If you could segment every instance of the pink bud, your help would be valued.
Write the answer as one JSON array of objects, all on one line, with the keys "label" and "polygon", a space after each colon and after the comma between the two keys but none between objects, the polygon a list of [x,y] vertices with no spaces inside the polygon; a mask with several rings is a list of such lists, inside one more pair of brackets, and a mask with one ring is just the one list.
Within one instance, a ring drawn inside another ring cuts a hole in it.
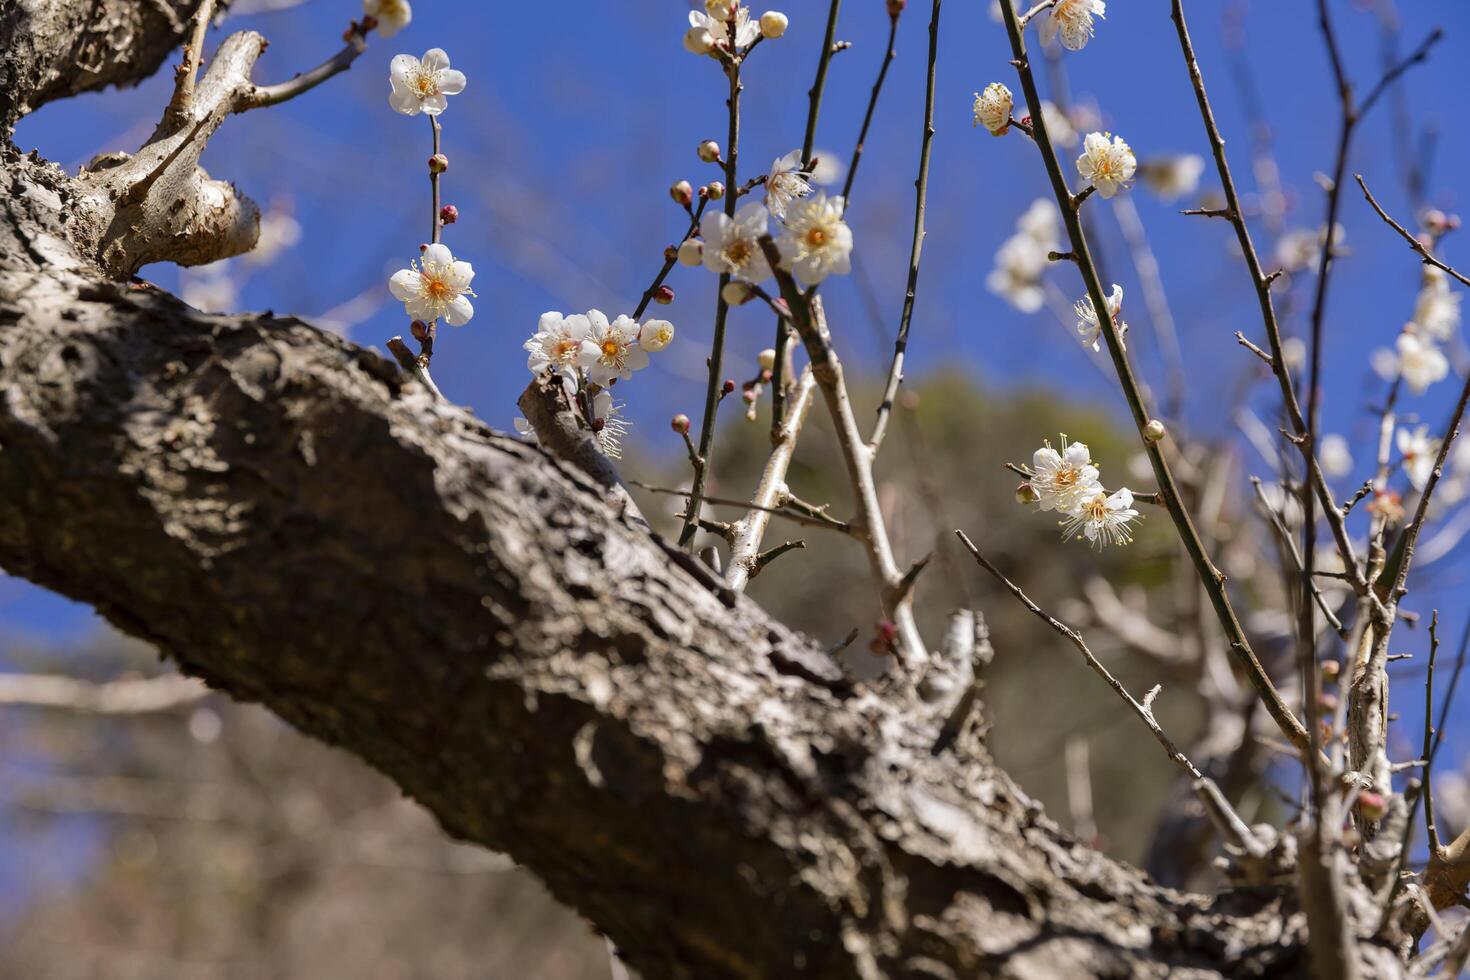
[{"label": "pink bud", "polygon": [[457,222],[459,215],[457,207],[451,204],[443,207],[440,212],[440,219],[442,224],[447,225],[453,224]]},{"label": "pink bud", "polygon": [[726,379],[723,383],[722,388],[722,392],[725,396],[735,391],[736,384],[733,379]]},{"label": "pink bud", "polygon": [[655,293],[653,297],[653,301],[661,305],[668,305],[672,303],[675,297],[675,293],[673,289],[666,285],[662,285]]},{"label": "pink bud", "polygon": [[671,420],[671,427],[674,432],[681,434],[688,434],[691,426],[690,420],[687,415],[680,413],[673,416]]},{"label": "pink bud", "polygon": [[1388,813],[1387,802],[1383,795],[1372,791],[1364,791],[1359,794],[1357,806],[1361,814],[1366,818],[1373,821],[1381,820]]}]

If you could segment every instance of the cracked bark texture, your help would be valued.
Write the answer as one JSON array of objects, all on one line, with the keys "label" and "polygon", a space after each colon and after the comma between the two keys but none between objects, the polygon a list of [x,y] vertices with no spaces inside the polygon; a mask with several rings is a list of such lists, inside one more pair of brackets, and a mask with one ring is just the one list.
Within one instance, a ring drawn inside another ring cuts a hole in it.
[{"label": "cracked bark texture", "polygon": [[[448,833],[511,854],[606,933],[645,978],[1226,976],[1295,974],[1302,968],[1303,924],[1292,884],[1231,891],[1214,900],[1174,892],[1066,837],[990,761],[973,732],[935,753],[936,737],[953,727],[906,682],[854,685],[817,646],[675,559],[606,483],[424,395],[384,359],[288,317],[203,315],[155,288],[102,271],[72,177],[5,146],[0,176],[0,567],[88,604],[216,687],[267,706],[304,731],[368,760],[434,813]],[[132,81],[155,66],[171,35],[137,4],[134,39],[103,72],[68,79],[63,56],[34,60],[36,84],[9,92],[11,111],[96,84]],[[49,3],[3,4],[0,40],[29,30],[39,9],[79,39],[90,35]],[[1385,955],[1375,976],[1397,975],[1397,961]]]}]

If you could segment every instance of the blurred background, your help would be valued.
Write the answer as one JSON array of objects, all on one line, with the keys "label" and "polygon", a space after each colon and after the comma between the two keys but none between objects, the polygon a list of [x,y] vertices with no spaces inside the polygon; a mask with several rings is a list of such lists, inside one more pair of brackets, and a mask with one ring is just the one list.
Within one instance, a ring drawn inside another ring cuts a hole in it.
[{"label": "blurred background", "polygon": [[[302,739],[264,712],[181,683],[151,650],[111,632],[89,608],[0,576],[0,978],[600,978],[618,975],[603,940],[506,858],[448,843],[426,815],[353,758]],[[998,254],[1048,183],[1030,141],[972,128],[971,95],[994,79],[1016,86],[1003,29],[983,3],[948,4],[943,14],[929,223],[905,386],[881,465],[883,503],[901,557],[937,556],[920,587],[921,624],[938,637],[948,609],[973,605],[985,614],[997,652],[984,692],[992,751],[1059,822],[1175,884],[1211,887],[1210,847],[1152,739],[1057,637],[1003,594],[951,542],[961,526],[1042,605],[1080,628],[1132,691],[1164,684],[1158,705],[1164,727],[1220,777],[1248,820],[1290,821],[1300,785],[1251,711],[1163,516],[1149,512],[1133,547],[1099,554],[1060,539],[1052,518],[1014,503],[1015,476],[1003,470],[1061,432],[1088,442],[1108,484],[1149,488],[1108,363],[1075,341],[1070,307],[1083,288],[1069,265],[998,290]],[[257,253],[195,270],[151,266],[141,274],[207,311],[284,310],[371,347],[406,329],[385,281],[412,258],[428,224],[428,123],[389,110],[387,60],[441,45],[470,81],[444,115],[445,199],[461,212],[444,240],[476,268],[477,318],[440,336],[434,376],[447,396],[508,430],[527,377],[522,346],[543,310],[630,312],[687,222],[666,188],[720,176],[694,154],[698,141],[725,136],[724,79],[716,64],[682,49],[688,0],[542,5],[417,0],[410,27],[371,46],[350,72],[288,105],[231,119],[209,148],[204,166],[254,198],[267,213]],[[1084,52],[1044,58],[1043,89],[1079,130],[1115,130],[1160,179],[1087,210],[1107,278],[1124,286],[1131,355],[1169,425],[1187,492],[1266,661],[1291,695],[1291,609],[1281,587],[1281,552],[1246,478],[1278,476],[1277,389],[1233,333],[1262,341],[1258,308],[1227,224],[1177,212],[1219,202],[1208,150],[1165,0],[1116,0]],[[1312,3],[1215,0],[1186,4],[1202,67],[1265,263],[1289,270],[1275,293],[1288,334],[1305,331],[1338,125],[1336,98]],[[1348,71],[1362,92],[1439,25],[1449,38],[1390,92],[1360,127],[1350,164],[1401,221],[1463,207],[1470,142],[1456,98],[1470,87],[1460,40],[1470,35],[1470,8],[1458,0],[1332,0]],[[822,288],[864,420],[871,417],[898,323],[911,231],[930,4],[910,0],[848,214],[856,237],[854,273]],[[1344,499],[1370,474],[1385,380],[1372,367],[1414,311],[1420,265],[1352,188],[1344,192],[1340,253],[1327,310],[1324,431],[1342,437],[1331,478]],[[618,392],[632,426],[620,466],[626,477],[671,488],[689,480],[672,414],[700,415],[716,282],[710,272],[675,267],[673,304],[651,311],[676,323],[677,340]],[[753,582],[751,594],[778,616],[832,647],[859,631],[840,656],[858,673],[876,669],[867,565],[850,541],[776,521],[766,541],[805,540]],[[1396,633],[1393,664],[1394,760],[1414,759],[1422,729],[1424,621],[1438,607],[1448,661],[1470,624],[1464,553],[1470,458],[1456,458],[1405,607],[1422,618]],[[745,69],[743,178],[800,144],[827,2],[788,0],[789,33],[759,47]],[[55,104],[20,125],[15,141],[74,172],[97,153],[140,145],[168,99],[167,71],[142,87]],[[888,36],[885,0],[847,0],[817,138],[822,178],[840,185]],[[356,0],[240,0],[220,31],[257,28],[272,41],[256,77],[274,82],[335,52]],[[710,493],[748,496],[768,448],[769,398],[748,422],[735,396],[723,404]],[[848,510],[837,456],[818,406],[789,481],[802,498]],[[1434,780],[1439,818],[1453,833],[1470,818],[1466,726],[1451,725]],[[1470,360],[1457,334],[1447,345],[1451,379],[1400,402],[1401,421],[1441,430]],[[772,340],[772,318],[755,303],[732,312],[726,374],[741,383]],[[645,496],[645,511],[672,529],[675,498]],[[1441,255],[1469,267],[1464,232],[1446,237]]]}]

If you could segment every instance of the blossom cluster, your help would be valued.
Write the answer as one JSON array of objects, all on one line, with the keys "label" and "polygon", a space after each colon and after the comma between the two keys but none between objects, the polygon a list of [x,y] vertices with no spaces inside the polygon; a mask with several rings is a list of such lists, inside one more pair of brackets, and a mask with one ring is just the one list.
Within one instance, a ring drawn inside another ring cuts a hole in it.
[{"label": "blossom cluster", "polygon": [[684,37],[684,46],[690,53],[719,57],[738,54],[754,45],[760,39],[774,39],[783,36],[790,22],[784,13],[769,10],[756,19],[752,19],[749,8],[733,0],[705,0],[703,12],[696,10],[689,13],[689,27]]},{"label": "blossom cluster", "polygon": [[661,351],[673,340],[675,330],[671,321],[653,318],[640,325],[632,318],[623,314],[610,321],[602,311],[593,309],[583,314],[564,315],[552,310],[541,315],[536,332],[522,346],[528,353],[527,367],[534,375],[550,377],[560,382],[569,400],[610,458],[620,456],[619,438],[626,432],[627,424],[618,414],[622,406],[614,403],[609,390],[649,364],[649,354]]},{"label": "blossom cluster", "polygon": [[1042,511],[1055,511],[1062,515],[1063,539],[1083,536],[1096,547],[1126,544],[1132,541],[1131,523],[1139,517],[1131,490],[1125,487],[1109,494],[1101,484],[1099,469],[1091,459],[1088,447],[1080,442],[1067,443],[1064,435],[1060,441],[1065,448],[1060,453],[1047,442],[1034,453],[1027,481],[1021,487],[1017,497],[1025,502],[1035,502]]},{"label": "blossom cluster", "polygon": [[1049,254],[1059,248],[1060,216],[1056,206],[1050,199],[1041,198],[1034,201],[1017,221],[1016,232],[1002,244],[995,257],[995,267],[986,279],[987,288],[1022,312],[1033,313],[1041,309],[1045,298],[1041,279],[1049,264]]},{"label": "blossom cluster", "polygon": [[1373,355],[1373,366],[1379,374],[1389,380],[1400,379],[1416,394],[1422,394],[1429,386],[1449,376],[1449,361],[1439,346],[1453,341],[1459,328],[1461,315],[1461,296],[1453,290],[1445,273],[1434,266],[1425,265],[1421,287],[1416,299],[1412,319],[1405,324],[1397,339],[1394,351],[1380,349]]},{"label": "blossom cluster", "polygon": [[772,218],[780,224],[776,240],[782,267],[807,286],[818,284],[831,274],[848,274],[854,235],[844,219],[845,201],[840,195],[829,196],[825,191],[812,192],[810,173],[802,168],[799,150],[776,160],[765,180],[765,202],[750,201],[740,206],[731,217],[722,212],[708,212],[700,220],[699,235],[686,241],[679,249],[679,260],[687,265],[703,265],[711,271],[731,276],[733,289],[727,287],[727,300],[738,304],[751,296],[749,288],[768,278],[773,273],[759,241],[769,233]]}]

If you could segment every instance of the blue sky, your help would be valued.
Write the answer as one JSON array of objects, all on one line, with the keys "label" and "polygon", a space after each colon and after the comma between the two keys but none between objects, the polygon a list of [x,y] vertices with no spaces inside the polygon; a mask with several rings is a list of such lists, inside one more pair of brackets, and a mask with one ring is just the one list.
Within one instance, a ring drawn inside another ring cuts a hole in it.
[{"label": "blue sky", "polygon": [[[442,45],[470,81],[445,115],[446,197],[462,214],[445,241],[477,267],[478,316],[469,327],[443,332],[434,372],[445,393],[505,428],[526,378],[520,345],[543,310],[629,312],[685,221],[665,192],[680,177],[700,184],[718,175],[693,152],[701,138],[724,138],[724,79],[713,62],[684,52],[685,0],[532,4],[416,0],[414,24],[392,40],[375,39],[353,70],[289,105],[230,119],[206,155],[204,165],[265,205],[289,208],[303,227],[302,242],[245,281],[236,307],[319,315],[348,303],[373,312],[350,335],[375,346],[406,326],[384,283],[414,255],[427,225],[428,124],[388,109],[387,60]],[[971,127],[970,94],[994,79],[1016,86],[1002,27],[974,0],[944,5],[929,230],[910,354],[910,377],[961,365],[990,387],[1053,385],[1123,418],[1123,400],[1054,317],[1019,314],[983,287],[994,253],[1028,203],[1048,190],[1035,148],[1018,135],[996,140]],[[1227,7],[1244,10],[1248,63],[1273,132],[1293,227],[1319,227],[1325,200],[1312,175],[1330,169],[1338,122],[1326,57],[1308,0],[1229,4],[1187,3],[1199,55],[1239,182],[1251,189],[1247,113],[1229,70],[1220,18]],[[1133,196],[1158,256],[1192,379],[1182,423],[1195,431],[1228,438],[1234,429],[1224,407],[1252,359],[1233,342],[1236,329],[1260,341],[1259,313],[1223,222],[1187,217],[1140,189]],[[1125,136],[1141,158],[1208,150],[1164,0],[1113,0],[1092,44],[1064,60],[1074,94],[1099,106],[1106,127]],[[1339,263],[1327,318],[1325,429],[1346,434],[1366,460],[1369,349],[1390,345],[1412,306],[1419,265],[1349,188],[1341,216],[1352,252]],[[929,4],[911,0],[849,217],[887,332],[897,325],[910,235]],[[1402,82],[1413,121],[1438,132],[1427,195],[1446,211],[1466,204],[1470,144],[1457,94],[1470,90],[1470,65],[1459,55],[1470,30],[1470,6],[1458,0],[1402,2],[1405,50],[1439,24],[1450,37]],[[652,471],[677,449],[666,423],[675,410],[697,417],[715,283],[704,270],[675,270],[676,302],[660,311],[679,326],[679,340],[623,391],[637,432],[625,469]],[[800,142],[826,2],[792,0],[788,35],[758,48],[747,66],[743,158],[752,177]],[[51,107],[21,124],[16,141],[73,170],[98,151],[136,148],[168,97],[162,76],[135,90],[90,96]],[[848,158],[888,28],[883,0],[847,0],[838,36],[853,43],[835,59],[817,142],[830,157]],[[361,8],[352,0],[317,0],[284,12],[234,18],[226,28],[254,27],[272,40],[256,78],[271,82],[313,65],[339,48],[342,28]],[[0,631],[64,641],[92,629],[91,612],[11,579],[0,578]],[[1395,164],[1392,99],[1385,99],[1361,127],[1349,171],[1363,171],[1393,213],[1410,216]],[[887,362],[852,279],[824,287],[840,352],[860,370]],[[1381,74],[1379,23],[1360,3],[1332,3],[1350,73],[1364,90]],[[732,315],[729,375],[750,376],[756,351],[769,344],[770,316],[748,306]],[[1463,624],[1463,562],[1454,561],[1412,606],[1443,605],[1448,636]],[[1132,297],[1140,296],[1111,215],[1095,211],[1107,264]],[[1450,380],[1407,407],[1440,425],[1459,385]],[[1137,356],[1146,378],[1160,380],[1141,305],[1131,308]],[[1470,232],[1446,242],[1445,257],[1470,267]],[[1068,297],[1082,292],[1074,271],[1059,269],[1053,279]],[[1265,413],[1275,406],[1272,386],[1257,384],[1252,404]],[[176,287],[178,270],[154,266],[144,276]],[[1400,697],[1406,724],[1417,725],[1416,697]],[[1303,329],[1299,302],[1287,329]]]}]

